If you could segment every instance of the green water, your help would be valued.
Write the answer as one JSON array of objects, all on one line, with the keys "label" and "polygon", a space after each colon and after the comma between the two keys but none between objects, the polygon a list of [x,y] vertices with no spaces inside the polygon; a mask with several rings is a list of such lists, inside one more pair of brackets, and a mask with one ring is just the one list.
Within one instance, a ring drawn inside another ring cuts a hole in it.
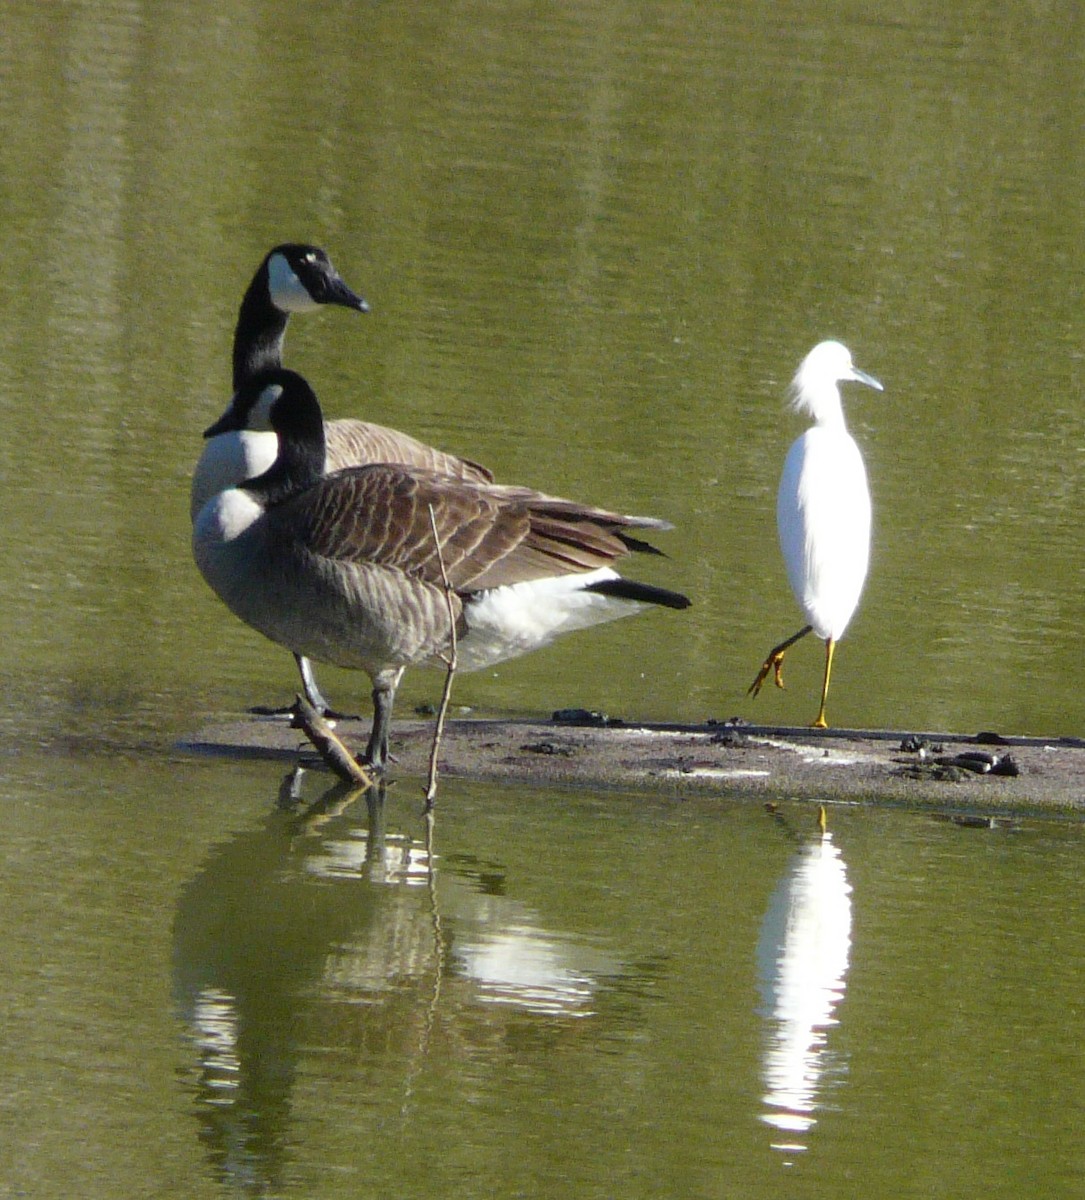
[{"label": "green water", "polygon": [[[839,336],[887,391],[849,390],[845,408],[871,474],[876,529],[869,586],[835,665],[829,717],[839,725],[1082,734],[1082,455],[1085,27],[1074,6],[640,3],[9,3],[0,21],[0,372],[0,614],[4,912],[0,1196],[403,1195],[1071,1195],[1082,1179],[1080,829],[1053,824],[980,832],[870,810],[833,813],[829,847],[810,846],[805,808],[781,823],[732,803],[557,795],[446,785],[431,892],[413,781],[403,781],[384,815],[386,863],[409,851],[410,870],[381,877],[364,803],[305,829],[277,807],[278,770],[266,764],[192,762],[169,748],[213,714],[288,698],[295,685],[289,657],[238,627],[190,563],[187,482],[203,429],[225,406],[236,305],[263,253],[287,237],[323,244],[372,313],[322,312],[291,324],[285,361],[308,375],[332,415],[367,415],[488,464],[499,478],[673,521],[664,559],[635,564],[640,577],[689,592],[695,607],[621,622],[456,684],[456,700],[477,710],[537,714],[574,704],[653,719],[752,718],[798,724],[814,716],[821,656],[811,643],[793,652],[786,691],[744,696],[764,652],[800,624],[775,547],[774,490],[787,446],[802,425],[783,408],[787,380],[816,340]],[[801,1022],[772,1014],[772,931],[815,863],[831,890],[826,911],[850,913],[846,970]],[[340,704],[362,705],[363,679],[325,669],[321,682]],[[401,707],[436,699],[439,677],[408,674]]]},{"label": "green water", "polygon": [[[976,830],[905,813],[833,808],[828,844],[815,840],[812,805],[787,804],[777,816],[731,801],[522,791],[445,781],[429,856],[416,785],[403,780],[379,812],[334,798],[309,816],[279,807],[279,766],[89,756],[16,760],[5,791],[8,854],[0,885],[6,989],[3,1017],[0,1194],[15,1196],[521,1196],[1071,1196],[1080,1185],[1082,920],[1077,897],[1083,843],[1081,826],[1027,822],[1014,829]],[[306,777],[300,799],[319,801],[320,781]]]}]

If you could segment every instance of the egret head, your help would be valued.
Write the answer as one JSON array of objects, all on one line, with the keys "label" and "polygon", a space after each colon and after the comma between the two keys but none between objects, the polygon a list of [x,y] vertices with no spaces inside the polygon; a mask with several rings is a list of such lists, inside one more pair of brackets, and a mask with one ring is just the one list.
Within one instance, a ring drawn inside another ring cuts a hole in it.
[{"label": "egret head", "polygon": [[860,382],[881,391],[883,387],[879,381],[855,367],[848,349],[840,342],[829,340],[818,344],[809,352],[798,369],[791,386],[791,404],[796,411],[807,413],[818,423],[844,420],[838,383],[848,381]]}]

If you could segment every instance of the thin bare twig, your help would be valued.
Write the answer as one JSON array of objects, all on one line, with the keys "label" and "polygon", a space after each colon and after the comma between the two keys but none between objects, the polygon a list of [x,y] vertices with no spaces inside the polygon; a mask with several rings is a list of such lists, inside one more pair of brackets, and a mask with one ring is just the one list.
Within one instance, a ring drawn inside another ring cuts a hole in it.
[{"label": "thin bare twig", "polygon": [[410,1115],[414,1108],[416,1085],[426,1064],[437,1021],[445,974],[446,946],[438,895],[436,867],[435,828],[436,815],[432,805],[427,805],[424,813],[425,827],[425,843],[432,937],[433,981],[415,1049],[406,1077],[401,1114],[404,1118]]},{"label": "thin bare twig", "polygon": [[427,813],[432,810],[436,798],[439,749],[451,694],[452,683],[457,664],[457,645],[456,622],[453,600],[453,591],[447,574],[432,504],[428,505],[430,521],[440,567],[449,618],[450,636],[450,649],[445,659],[447,671],[441,701],[438,709],[430,755],[427,787],[425,795]]},{"label": "thin bare twig", "polygon": [[376,781],[358,762],[329,724],[304,696],[297,694],[292,710],[291,726],[304,732],[329,768],[344,781],[355,786],[370,788]]}]

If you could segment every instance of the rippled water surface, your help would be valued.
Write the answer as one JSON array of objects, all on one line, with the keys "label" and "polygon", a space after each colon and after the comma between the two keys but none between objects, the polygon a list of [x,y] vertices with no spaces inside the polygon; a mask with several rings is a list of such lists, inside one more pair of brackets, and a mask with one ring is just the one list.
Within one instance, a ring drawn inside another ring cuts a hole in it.
[{"label": "rippled water surface", "polygon": [[[285,360],[309,376],[331,415],[365,414],[487,463],[501,477],[675,523],[639,576],[689,592],[694,608],[647,614],[456,683],[456,700],[477,710],[537,714],[573,703],[644,718],[810,720],[821,664],[815,645],[794,651],[787,691],[744,696],[763,653],[800,623],[775,547],[774,488],[787,446],[802,424],[783,408],[787,379],[816,340],[840,336],[886,392],[849,389],[846,412],[868,463],[876,516],[870,583],[835,667],[829,717],[844,725],[1082,735],[1082,412],[1085,29],[1075,6],[685,3],[161,3],[10,0],[0,23],[0,296],[0,625],[3,968],[0,1196],[676,1195],[1069,1196],[1082,1182],[1080,827],[1051,822],[978,830],[904,814],[835,809],[824,841],[802,796],[775,817],[731,803],[445,785],[431,855],[410,780],[381,809],[281,807],[277,765],[186,760],[170,747],[211,715],[287,698],[295,687],[289,657],[235,625],[190,564],[187,483],[203,429],[225,406],[237,302],[266,249],[287,237],[320,242],[373,308],[367,317],[328,311],[292,323]],[[438,679],[416,671],[403,685],[402,708],[435,699]],[[362,680],[326,669],[323,685],[339,701],[361,703]]]},{"label": "rippled water surface", "polygon": [[1079,903],[1082,827],[1034,820],[989,830],[864,807],[831,809],[826,839],[817,834],[814,806],[794,801],[774,815],[720,798],[596,796],[445,783],[432,837],[421,820],[418,788],[405,780],[380,804],[322,794],[318,777],[303,778],[295,807],[283,808],[279,765],[85,757],[17,760],[5,791],[8,855],[0,886],[5,993],[0,1195],[597,1196],[839,1195],[1070,1196],[1081,1179],[1080,985],[1085,934]]},{"label": "rippled water surface", "polygon": [[[774,490],[786,448],[802,424],[784,409],[784,389],[802,355],[823,336],[840,336],[887,391],[849,390],[846,408],[868,461],[877,524],[869,588],[838,658],[831,717],[841,725],[1082,733],[1082,346],[1082,23],[1068,6],[1008,13],[972,3],[953,8],[720,4],[263,5],[253,9],[136,3],[8,4],[1,43],[5,252],[1,262],[5,537],[0,622],[37,678],[28,696],[15,663],[5,668],[22,701],[92,692],[137,707],[236,708],[292,683],[290,661],[236,627],[190,566],[185,491],[202,430],[225,406],[231,332],[241,294],[264,251],[287,236],[319,240],[373,307],[366,318],[338,310],[294,321],[286,361],[307,373],[332,415],[367,414],[489,463],[501,478],[673,520],[665,561],[637,562],[638,574],[687,590],[696,603],[688,613],[655,612],[471,679],[458,693],[471,705],[539,713],[574,702],[658,719],[742,715],[790,723],[810,720],[821,657],[812,643],[794,651],[789,692],[744,696],[763,653],[800,623],[775,547]],[[435,684],[416,674],[403,696],[431,698]],[[346,676],[327,684],[341,694],[360,687]]]}]

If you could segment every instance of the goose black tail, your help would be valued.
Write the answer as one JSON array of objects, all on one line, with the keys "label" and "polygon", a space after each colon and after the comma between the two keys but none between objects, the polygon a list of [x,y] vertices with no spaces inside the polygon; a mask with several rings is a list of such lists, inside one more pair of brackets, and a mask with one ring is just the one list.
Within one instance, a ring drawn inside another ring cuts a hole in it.
[{"label": "goose black tail", "polygon": [[612,580],[604,580],[589,585],[585,590],[621,599],[664,606],[675,609],[685,609],[691,605],[690,599],[681,593],[635,581],[620,578]]},{"label": "goose black tail", "polygon": [[665,557],[664,552],[642,539],[636,538],[624,532],[619,532],[617,535],[620,541],[632,552],[649,554],[658,556]]}]

